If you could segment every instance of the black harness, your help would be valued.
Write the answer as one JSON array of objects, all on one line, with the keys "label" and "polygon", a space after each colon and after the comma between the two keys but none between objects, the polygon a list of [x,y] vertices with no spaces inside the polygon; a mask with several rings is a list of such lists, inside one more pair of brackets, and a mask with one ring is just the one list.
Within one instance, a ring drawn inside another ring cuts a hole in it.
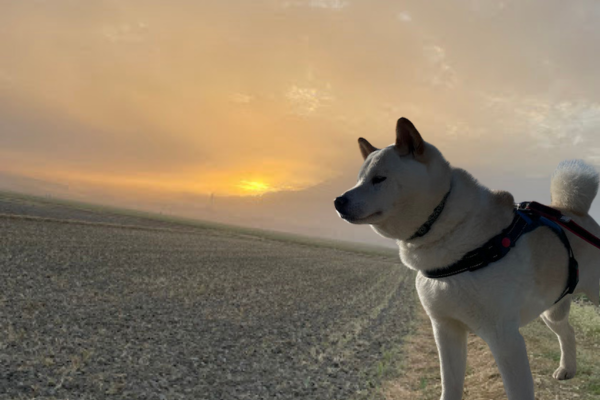
[{"label": "black harness", "polygon": [[[556,302],[560,301],[563,297],[574,292],[579,280],[578,265],[566,234],[559,224],[542,215],[534,208],[529,208],[533,205],[539,205],[539,203],[524,202],[515,205],[513,222],[499,234],[493,237],[480,247],[468,252],[458,261],[447,267],[421,272],[425,277],[438,279],[468,271],[473,272],[501,259],[514,247],[520,237],[542,226],[547,226],[556,234],[566,248],[569,258],[569,272],[567,286]],[[427,225],[431,226],[439,214],[438,212],[434,221],[427,220]],[[447,199],[447,194],[442,203]],[[559,213],[558,211],[548,208]]]}]

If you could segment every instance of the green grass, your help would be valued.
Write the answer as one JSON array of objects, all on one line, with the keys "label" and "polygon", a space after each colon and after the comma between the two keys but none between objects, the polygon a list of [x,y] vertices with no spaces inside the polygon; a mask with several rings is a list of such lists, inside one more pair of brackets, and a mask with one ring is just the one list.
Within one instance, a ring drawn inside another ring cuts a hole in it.
[{"label": "green grass", "polygon": [[589,400],[600,399],[600,316],[598,312],[598,308],[580,299],[571,306],[570,321],[576,331],[577,347],[577,360],[578,368],[576,376],[572,380],[558,382],[554,380],[550,376],[558,366],[560,359],[560,349],[556,335],[549,330],[541,320],[536,320],[521,330],[527,342],[534,378],[538,377],[538,393],[543,392],[547,397],[540,398],[553,398],[551,393],[561,393],[559,399],[569,399],[573,398]]},{"label": "green grass", "polygon": [[[578,298],[571,307],[570,321],[576,331],[578,369],[575,378],[565,381],[556,381],[552,376],[560,362],[560,347],[556,336],[539,318],[520,330],[527,343],[530,363],[534,380],[537,400],[572,400],[600,400],[600,309],[594,306],[583,298]],[[421,309],[417,316],[413,334],[407,338],[405,350],[406,356],[401,373],[401,378],[386,385],[386,400],[403,400],[408,398],[423,400],[438,399],[441,391],[438,356],[428,318]],[[481,339],[469,334],[468,363],[465,384],[464,400],[497,399],[506,399],[501,379],[488,346]]]}]

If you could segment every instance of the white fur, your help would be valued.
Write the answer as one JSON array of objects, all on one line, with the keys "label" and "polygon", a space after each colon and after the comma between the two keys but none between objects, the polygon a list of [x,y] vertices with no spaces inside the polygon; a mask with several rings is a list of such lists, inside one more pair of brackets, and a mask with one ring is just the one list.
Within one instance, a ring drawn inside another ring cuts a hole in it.
[{"label": "white fur", "polygon": [[589,210],[592,202],[597,195],[599,183],[599,176],[596,170],[582,160],[567,160],[560,163],[552,176],[551,185],[551,191],[552,203],[558,206],[561,206],[579,214],[586,214]]},{"label": "white fur", "polygon": [[[458,400],[462,398],[466,359],[466,332],[471,329],[488,343],[501,373],[509,400],[534,400],[533,383],[524,341],[518,329],[541,315],[546,324],[557,334],[561,348],[561,362],[553,377],[566,380],[574,376],[576,369],[574,332],[568,321],[571,297],[567,296],[556,305],[554,303],[566,286],[568,273],[568,257],[560,240],[547,228],[543,227],[523,236],[509,254],[499,261],[475,272],[467,272],[441,279],[430,279],[419,273],[415,282],[419,297],[431,320],[440,357],[442,381],[442,400]],[[481,185],[466,171],[451,167],[433,145],[427,143],[423,156],[399,156],[392,146],[370,153],[361,171],[358,184],[344,195],[349,199],[348,213],[342,217],[353,223],[369,223],[380,235],[397,239],[401,261],[410,268],[421,271],[445,267],[460,259],[467,252],[480,246],[511,223],[513,216],[513,196],[506,192],[493,191]],[[598,176],[591,166],[578,161],[560,164],[552,180],[552,204],[595,235],[600,235],[600,228],[587,212],[598,188]],[[593,301],[598,302],[600,269],[597,264],[600,251],[568,233],[569,240],[580,266],[580,283],[575,292],[585,292]],[[425,236],[412,240],[407,240],[427,219],[450,187],[451,191],[442,213]],[[385,176],[387,180],[378,184],[372,183],[373,176]]]}]

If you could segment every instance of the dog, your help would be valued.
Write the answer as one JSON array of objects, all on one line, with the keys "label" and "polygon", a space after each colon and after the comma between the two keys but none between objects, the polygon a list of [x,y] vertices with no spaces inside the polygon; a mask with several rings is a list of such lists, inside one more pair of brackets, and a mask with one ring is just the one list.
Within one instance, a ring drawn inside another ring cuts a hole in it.
[{"label": "dog", "polygon": [[[513,195],[505,191],[490,190],[479,183],[467,171],[452,166],[435,146],[425,141],[412,123],[404,117],[397,121],[395,143],[380,150],[363,138],[358,138],[359,148],[364,160],[356,185],[335,199],[334,205],[340,217],[352,224],[369,224],[380,236],[397,240],[401,262],[417,272],[416,287],[419,298],[431,321],[439,356],[442,382],[441,400],[462,400],[467,353],[467,333],[470,329],[489,345],[502,377],[508,400],[534,400],[534,386],[524,340],[518,329],[539,316],[558,337],[561,350],[560,365],[553,375],[557,380],[571,379],[576,373],[576,347],[574,330],[568,321],[572,295],[568,294],[554,304],[565,290],[569,276],[569,256],[558,236],[547,227],[541,227],[522,236],[505,256],[483,268],[441,278],[427,278],[427,272],[450,266],[470,251],[479,247],[511,224],[515,215]],[[594,168],[580,160],[561,162],[551,178],[551,205],[596,236],[600,235],[600,226],[587,214],[598,190],[599,176]],[[568,240],[579,265],[579,282],[573,294],[584,293],[595,305],[599,303],[600,262],[598,250],[567,231]]]}]

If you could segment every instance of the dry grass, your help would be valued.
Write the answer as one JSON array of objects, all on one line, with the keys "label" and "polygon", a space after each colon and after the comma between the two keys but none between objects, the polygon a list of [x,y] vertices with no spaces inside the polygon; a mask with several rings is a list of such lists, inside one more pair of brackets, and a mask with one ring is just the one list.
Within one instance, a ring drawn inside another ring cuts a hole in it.
[{"label": "dry grass", "polygon": [[[600,399],[600,317],[597,310],[590,305],[580,303],[572,307],[571,322],[577,331],[578,353],[578,374],[573,380],[559,382],[553,379],[551,373],[557,368],[560,357],[560,349],[555,335],[538,319],[521,330],[526,340],[534,380],[537,400],[568,400],[572,399],[587,400]],[[439,361],[432,330],[427,316],[420,307],[416,314],[414,334],[406,338],[405,358],[402,375],[398,380],[386,383],[383,388],[386,400],[421,400],[438,399],[441,393],[441,382],[439,372]],[[487,400],[506,399],[501,378],[489,348],[480,338],[470,333],[468,343],[468,362],[464,395],[464,400]]]}]

